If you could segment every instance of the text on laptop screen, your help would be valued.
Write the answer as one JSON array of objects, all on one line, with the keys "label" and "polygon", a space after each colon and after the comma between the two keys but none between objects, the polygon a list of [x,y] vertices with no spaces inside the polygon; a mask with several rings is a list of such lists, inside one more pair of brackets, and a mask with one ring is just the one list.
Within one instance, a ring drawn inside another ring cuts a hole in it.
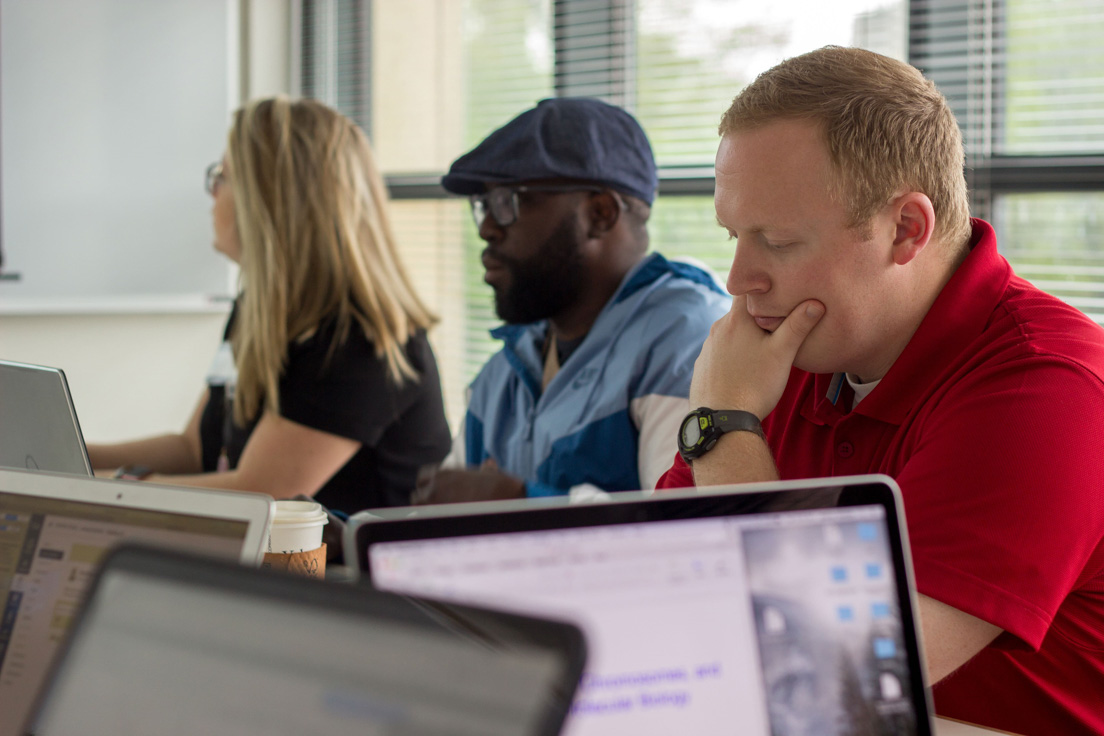
[{"label": "text on laptop screen", "polygon": [[248,526],[246,522],[0,492],[0,705],[0,735],[16,733],[45,678],[53,655],[65,634],[104,553],[123,541],[143,541],[234,558],[239,554]]},{"label": "text on laptop screen", "polygon": [[368,548],[372,584],[380,589],[573,619],[581,625],[590,644],[590,660],[564,733],[574,736],[634,734],[716,733],[719,724],[731,724],[732,733],[786,736],[805,734],[915,734],[916,730],[899,598],[883,506],[856,506],[780,513],[625,524],[376,543]]}]

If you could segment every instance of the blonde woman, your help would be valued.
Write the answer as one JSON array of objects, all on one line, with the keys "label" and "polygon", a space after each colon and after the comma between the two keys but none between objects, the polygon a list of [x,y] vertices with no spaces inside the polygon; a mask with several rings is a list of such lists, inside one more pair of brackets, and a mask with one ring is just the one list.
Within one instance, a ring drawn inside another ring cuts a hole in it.
[{"label": "blonde woman", "polygon": [[386,213],[387,196],[365,136],[350,120],[318,102],[278,97],[256,101],[235,112],[224,158],[207,171],[207,188],[213,199],[214,248],[241,265],[241,289],[201,399],[184,432],[113,445],[89,446],[94,468],[118,470],[119,477],[143,478],[176,484],[260,491],[280,499],[306,493],[333,510],[351,512],[374,506],[406,504],[419,466],[442,460],[450,446],[437,369],[425,332],[436,320],[415,293],[399,256]]}]

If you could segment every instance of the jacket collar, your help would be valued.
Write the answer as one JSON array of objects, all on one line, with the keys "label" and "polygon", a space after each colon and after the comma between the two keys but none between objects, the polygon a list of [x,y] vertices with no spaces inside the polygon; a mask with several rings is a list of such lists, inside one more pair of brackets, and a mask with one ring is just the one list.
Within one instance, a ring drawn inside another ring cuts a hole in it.
[{"label": "jacket collar", "polygon": [[[623,279],[618,289],[603,309],[603,314],[610,310],[612,305],[619,304],[640,290],[654,283],[667,274],[703,285],[718,293],[725,293],[717,283],[713,276],[703,269],[688,263],[670,261],[658,252],[653,252],[635,265]],[[504,342],[507,347],[513,348],[519,344],[523,337],[528,334],[543,337],[548,325],[547,319],[538,322],[520,325],[505,324],[490,330],[491,336]],[[603,318],[601,313],[597,319]]]},{"label": "jacket collar", "polygon": [[[667,275],[705,285],[719,293],[724,293],[711,274],[703,269],[688,263],[670,261],[656,251],[642,259],[626,274],[617,290],[603,308],[589,334],[599,329],[599,324],[611,318],[610,314],[632,296],[654,284]],[[549,325],[547,319],[528,324],[505,324],[491,330],[491,336],[504,342],[504,356],[535,396],[541,396],[540,382],[543,363],[540,353]],[[629,313],[622,311],[617,319],[622,319]]]}]

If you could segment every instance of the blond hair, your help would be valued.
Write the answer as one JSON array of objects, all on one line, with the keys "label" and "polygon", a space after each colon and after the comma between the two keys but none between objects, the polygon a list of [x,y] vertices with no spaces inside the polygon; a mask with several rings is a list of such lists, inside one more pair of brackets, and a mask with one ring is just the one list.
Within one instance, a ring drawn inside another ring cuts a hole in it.
[{"label": "blond hair", "polygon": [[902,188],[926,194],[932,202],[937,221],[933,236],[947,245],[949,252],[958,253],[970,236],[969,207],[964,172],[964,153],[960,130],[944,96],[917,69],[905,63],[866,50],[829,46],[787,60],[760,75],[734,99],[718,127],[720,135],[752,129],[780,119],[806,119],[820,124],[835,171],[833,192],[847,208],[851,227],[861,227]]},{"label": "blond hair", "polygon": [[403,350],[414,332],[428,328],[437,321],[417,295],[401,261],[387,214],[387,195],[366,137],[352,121],[322,103],[279,96],[251,102],[235,113],[228,140],[227,157],[239,238],[242,291],[232,338],[239,376],[234,401],[234,420],[244,425],[263,409],[279,413],[279,380],[286,363],[289,344],[310,338],[324,321],[335,320],[329,356],[346,340],[355,325],[374,345],[376,354],[386,361],[389,377],[397,383],[418,379]]}]

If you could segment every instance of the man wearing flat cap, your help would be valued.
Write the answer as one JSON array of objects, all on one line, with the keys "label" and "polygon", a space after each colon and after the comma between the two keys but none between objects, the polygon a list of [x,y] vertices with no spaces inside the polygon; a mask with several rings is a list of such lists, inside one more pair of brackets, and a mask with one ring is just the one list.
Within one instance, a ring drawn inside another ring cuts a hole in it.
[{"label": "man wearing flat cap", "polygon": [[506,324],[491,333],[505,345],[482,369],[471,386],[468,410],[445,470],[425,474],[412,498],[417,503],[462,501],[651,488],[674,453],[677,425],[685,412],[693,364],[712,323],[727,311],[730,301],[707,271],[648,252],[647,222],[658,182],[652,150],[638,122],[625,111],[592,98],[546,99],[491,134],[473,150],[455,161],[441,183],[447,191],[469,196],[479,235],[487,243],[482,258],[498,315]]}]

